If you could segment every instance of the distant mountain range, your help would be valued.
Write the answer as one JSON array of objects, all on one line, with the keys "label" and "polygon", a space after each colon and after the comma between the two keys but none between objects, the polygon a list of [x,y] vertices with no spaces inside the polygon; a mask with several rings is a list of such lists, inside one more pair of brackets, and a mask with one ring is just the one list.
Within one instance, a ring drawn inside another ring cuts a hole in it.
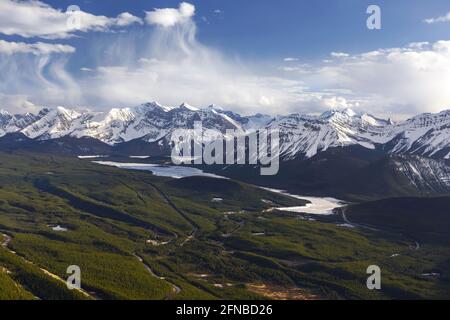
[{"label": "distant mountain range", "polygon": [[[350,109],[329,111],[317,116],[295,114],[273,117],[266,115],[243,116],[214,106],[200,109],[184,104],[178,107],[167,107],[154,102],[131,108],[115,108],[107,112],[80,112],[60,107],[52,109],[44,108],[37,114],[20,114],[12,115],[5,111],[0,111],[0,137],[15,133],[21,133],[26,137],[35,141],[47,141],[64,138],[83,138],[86,144],[86,138],[95,139],[109,146],[126,153],[150,155],[155,154],[167,154],[171,133],[177,128],[193,128],[194,121],[202,121],[203,129],[214,129],[223,132],[227,129],[234,129],[243,134],[259,129],[276,129],[280,131],[281,157],[285,160],[311,157],[330,148],[357,145],[373,150],[381,150],[387,154],[405,154],[420,155],[440,159],[450,159],[450,109],[436,114],[421,114],[405,121],[395,123],[389,120],[381,119],[366,113],[357,113]],[[85,148],[88,153],[92,151]]]}]

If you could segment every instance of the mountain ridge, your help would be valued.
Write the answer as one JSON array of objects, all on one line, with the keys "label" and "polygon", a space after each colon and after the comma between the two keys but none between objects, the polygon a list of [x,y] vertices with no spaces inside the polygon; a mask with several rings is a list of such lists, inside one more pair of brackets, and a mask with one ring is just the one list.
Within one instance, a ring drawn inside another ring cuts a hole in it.
[{"label": "mountain ridge", "polygon": [[280,131],[280,154],[283,159],[309,158],[330,148],[358,145],[368,149],[380,149],[389,154],[411,154],[446,159],[450,159],[450,109],[437,113],[423,113],[404,121],[396,122],[376,117],[368,113],[356,112],[349,108],[341,110],[330,110],[318,115],[312,115],[296,113],[287,115],[272,116],[261,114],[246,116],[211,105],[205,108],[197,108],[184,103],[177,107],[164,106],[154,101],[130,108],[113,108],[106,112],[78,111],[62,107],[52,108],[44,108],[37,114],[10,114],[2,109],[0,113],[0,137],[10,133],[20,132],[32,139],[41,140],[59,139],[68,136],[76,138],[90,137],[112,146],[125,143],[146,143],[163,145],[165,150],[169,144],[172,132],[177,129],[192,129],[195,121],[201,121],[204,129],[213,129],[221,132],[225,136],[226,129],[232,129],[243,135],[263,129]]}]

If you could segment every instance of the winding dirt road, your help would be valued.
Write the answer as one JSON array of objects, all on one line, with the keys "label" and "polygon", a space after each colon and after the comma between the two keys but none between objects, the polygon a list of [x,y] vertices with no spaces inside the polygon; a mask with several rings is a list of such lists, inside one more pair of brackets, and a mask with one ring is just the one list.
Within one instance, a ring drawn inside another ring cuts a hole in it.
[{"label": "winding dirt road", "polygon": [[154,277],[161,280],[165,281],[172,286],[172,288],[175,294],[177,294],[181,292],[181,288],[169,281],[164,277],[159,276],[154,273],[154,272],[150,267],[150,266],[145,263],[142,257],[135,253],[136,254],[132,254],[138,259],[138,261],[142,263],[147,271]]}]

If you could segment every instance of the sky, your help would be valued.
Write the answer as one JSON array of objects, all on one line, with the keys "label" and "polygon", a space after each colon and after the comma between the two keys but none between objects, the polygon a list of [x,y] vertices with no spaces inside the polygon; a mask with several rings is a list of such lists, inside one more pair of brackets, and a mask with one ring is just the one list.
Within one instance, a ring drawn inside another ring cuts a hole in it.
[{"label": "sky", "polygon": [[[351,108],[383,117],[402,118],[424,112],[437,112],[450,108],[450,6],[449,0],[424,1],[420,0],[314,0],[190,0],[185,2],[168,0],[98,1],[90,0],[0,0],[0,108],[12,112],[35,112],[43,106],[59,106],[105,110],[115,107],[132,107],[152,100],[171,107],[186,102],[199,108],[214,104],[246,115],[257,113],[277,114],[298,113],[318,113],[333,109]],[[374,14],[366,11],[371,4],[380,8],[381,29],[370,30],[365,22]]]}]

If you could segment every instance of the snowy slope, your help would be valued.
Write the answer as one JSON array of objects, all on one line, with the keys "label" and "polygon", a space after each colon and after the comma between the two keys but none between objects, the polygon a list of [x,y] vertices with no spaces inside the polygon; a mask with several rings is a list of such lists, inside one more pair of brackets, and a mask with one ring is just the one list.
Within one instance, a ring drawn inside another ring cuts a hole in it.
[{"label": "snowy slope", "polygon": [[66,109],[62,107],[58,107],[54,109],[43,109],[38,116],[39,119],[20,131],[32,139],[45,140],[59,138],[67,135],[71,135],[76,128],[82,126],[81,121],[87,115],[83,115],[73,110]]},{"label": "snowy slope", "polygon": [[397,171],[407,177],[413,186],[419,190],[439,192],[442,192],[443,190],[450,191],[450,166],[446,165],[445,161],[415,156],[404,156],[396,159],[394,163]]},{"label": "snowy slope", "polygon": [[277,129],[280,131],[281,149],[281,154],[284,158],[291,159],[300,156],[311,157],[321,151],[324,151],[331,147],[340,147],[358,144],[369,149],[374,149],[378,143],[383,143],[389,140],[384,134],[384,130],[391,125],[390,122],[376,118],[367,114],[358,114],[349,109],[341,111],[330,111],[318,116],[307,116],[295,114],[284,117],[280,117],[268,124],[268,129],[273,130]]},{"label": "snowy slope", "polygon": [[0,137],[6,135],[4,134],[10,133],[17,132],[23,129],[29,125],[35,122],[39,119],[39,115],[34,115],[30,113],[23,114],[23,115],[19,114],[13,115],[4,110],[0,110]]},{"label": "snowy slope", "polygon": [[330,111],[318,116],[291,115],[277,119],[267,126],[271,129],[279,129],[281,137],[281,153],[284,157],[289,159],[301,156],[310,157],[331,147],[338,147],[358,144],[366,148],[373,149],[381,145],[387,153],[398,154],[413,154],[446,158],[450,158],[450,111],[444,111],[438,114],[423,114],[399,123],[393,123],[387,120],[379,119],[368,114],[361,114],[347,109],[342,111]]},{"label": "snowy slope", "polygon": [[404,153],[431,156],[438,155],[446,158],[450,152],[450,109],[436,114],[422,114],[407,120],[395,126],[388,127],[386,131],[386,135],[389,139],[389,152],[397,154]]}]

